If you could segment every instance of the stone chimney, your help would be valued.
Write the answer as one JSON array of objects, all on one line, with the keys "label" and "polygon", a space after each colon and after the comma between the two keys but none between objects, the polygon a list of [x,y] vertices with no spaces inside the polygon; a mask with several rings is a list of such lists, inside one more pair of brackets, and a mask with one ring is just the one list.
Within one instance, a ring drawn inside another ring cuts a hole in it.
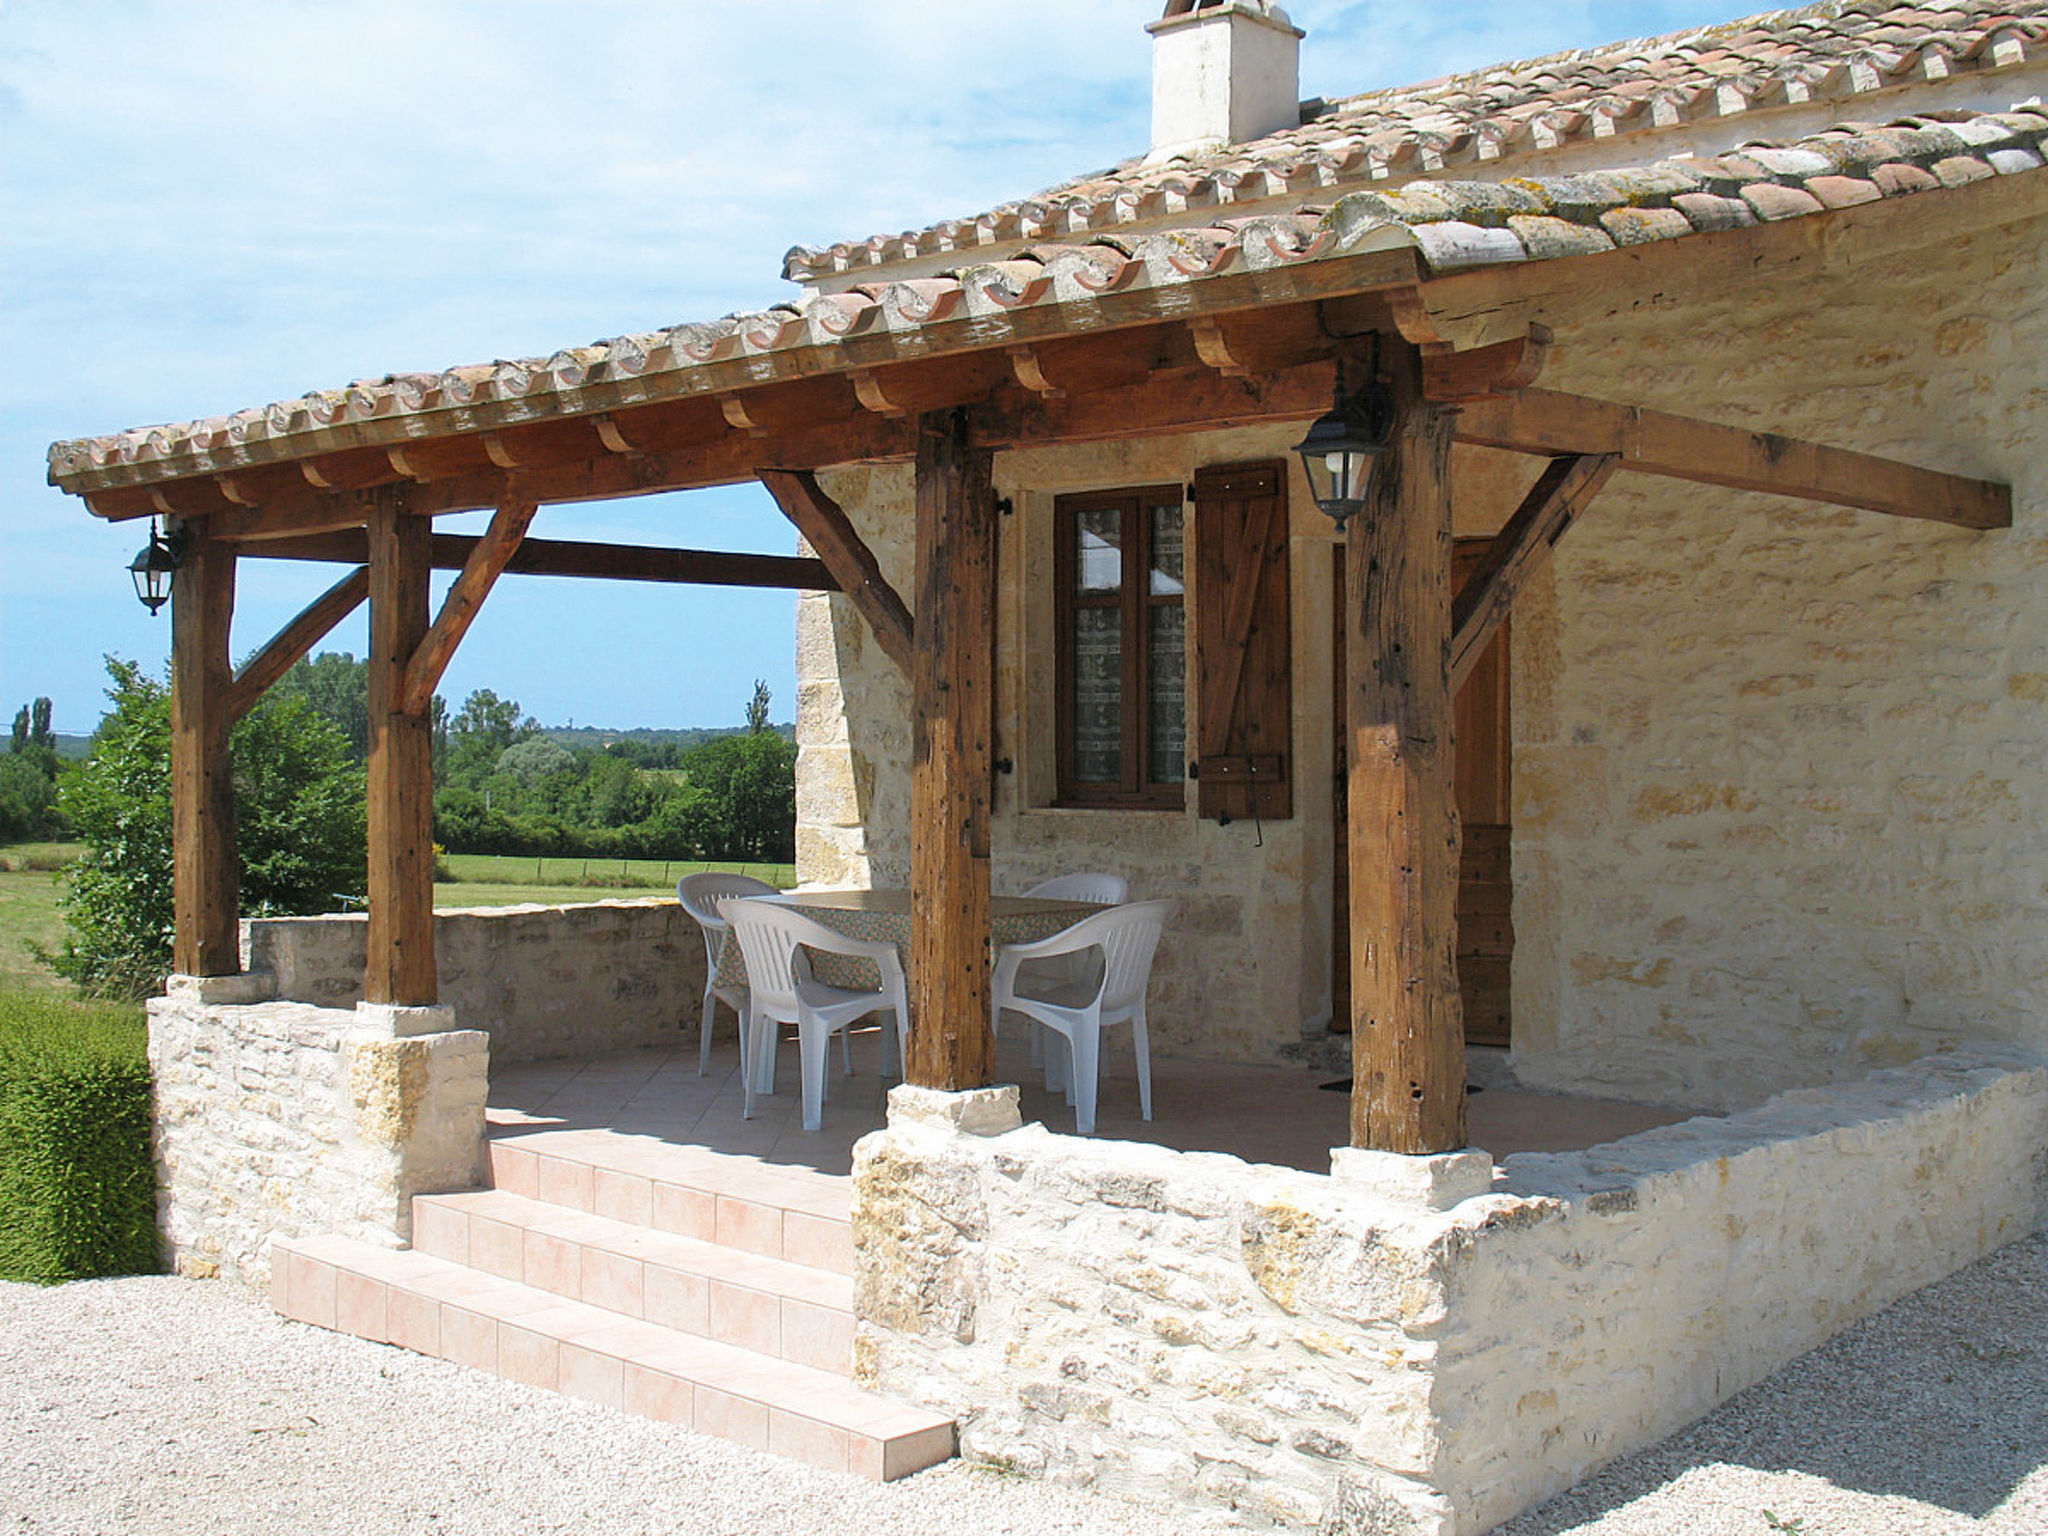
[{"label": "stone chimney", "polygon": [[1249,140],[1299,124],[1298,43],[1304,34],[1272,0],[1169,0],[1162,18],[1146,27],[1154,41],[1153,105],[1150,161]]}]

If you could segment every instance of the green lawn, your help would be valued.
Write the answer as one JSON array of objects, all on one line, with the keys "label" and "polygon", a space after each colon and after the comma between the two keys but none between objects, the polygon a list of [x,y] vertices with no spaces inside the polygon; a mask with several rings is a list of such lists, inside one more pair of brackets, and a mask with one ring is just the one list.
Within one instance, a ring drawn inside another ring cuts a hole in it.
[{"label": "green lawn", "polygon": [[[489,905],[538,900],[563,901],[562,887],[578,888],[585,893],[575,899],[596,900],[614,896],[673,894],[676,881],[686,874],[709,869],[737,870],[786,888],[795,883],[794,866],[789,864],[614,859],[536,858],[448,853],[442,860],[455,879],[437,886],[436,904]],[[476,891],[532,891],[553,887],[551,894],[537,896],[530,894],[486,897],[465,892],[472,885]]]},{"label": "green lawn", "polygon": [[[674,896],[675,882],[687,873],[710,868],[739,870],[785,888],[796,883],[792,864],[709,864],[695,861],[544,859],[540,860],[479,855],[448,855],[444,861],[458,879],[435,885],[436,908],[568,903]],[[69,987],[36,958],[36,948],[53,952],[62,946],[66,929],[58,908],[62,866],[81,851],[77,844],[0,844],[0,992],[68,993]]]},{"label": "green lawn", "polygon": [[[21,990],[50,993],[69,988],[35,956],[35,947],[53,952],[61,947],[66,929],[57,905],[62,876],[52,871],[0,868],[0,993]],[[19,845],[0,850],[0,859],[15,854]]]}]

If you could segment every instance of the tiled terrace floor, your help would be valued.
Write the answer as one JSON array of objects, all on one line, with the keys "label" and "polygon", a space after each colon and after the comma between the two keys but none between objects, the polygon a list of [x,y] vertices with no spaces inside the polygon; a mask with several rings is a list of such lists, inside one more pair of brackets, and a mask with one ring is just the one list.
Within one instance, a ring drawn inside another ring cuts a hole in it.
[{"label": "tiled terrace floor", "polygon": [[[722,1034],[709,1075],[698,1077],[695,1029],[674,1046],[508,1068],[492,1077],[490,1100],[494,1132],[551,1127],[607,1130],[839,1175],[850,1174],[852,1143],[884,1122],[887,1080],[877,1074],[879,1039],[872,1029],[855,1034],[853,1077],[841,1076],[835,1046],[821,1131],[804,1132],[798,1112],[794,1042],[784,1042],[775,1096],[758,1099],[754,1120],[742,1119],[735,1036],[721,1013]],[[1108,1051],[1098,1107],[1097,1139],[1148,1141],[1182,1150],[1221,1151],[1254,1161],[1327,1173],[1331,1147],[1347,1144],[1348,1095],[1321,1088],[1331,1075],[1300,1068],[1231,1065],[1153,1058],[1154,1121],[1139,1118],[1134,1063],[1121,1039]],[[1516,1152],[1583,1148],[1687,1117],[1687,1111],[1491,1088],[1469,1100],[1470,1140],[1499,1159]],[[999,1043],[997,1080],[1023,1085],[1023,1117],[1071,1133],[1074,1113],[1059,1097],[1046,1095],[1022,1037],[1006,1036]]]}]

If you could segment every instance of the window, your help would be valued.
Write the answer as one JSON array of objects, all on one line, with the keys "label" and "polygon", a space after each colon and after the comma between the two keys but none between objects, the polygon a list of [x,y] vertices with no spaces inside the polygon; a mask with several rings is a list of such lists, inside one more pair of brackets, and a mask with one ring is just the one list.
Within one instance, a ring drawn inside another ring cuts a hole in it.
[{"label": "window", "polygon": [[1068,804],[1181,807],[1185,798],[1186,643],[1181,486],[1168,485],[1063,496],[1056,501],[1060,798]]}]

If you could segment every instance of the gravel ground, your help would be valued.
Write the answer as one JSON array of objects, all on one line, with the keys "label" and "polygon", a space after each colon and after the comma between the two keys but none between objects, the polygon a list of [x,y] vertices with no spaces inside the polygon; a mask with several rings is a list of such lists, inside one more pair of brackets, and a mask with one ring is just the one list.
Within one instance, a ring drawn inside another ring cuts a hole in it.
[{"label": "gravel ground", "polygon": [[[484,1536],[569,1532],[722,1536],[859,1532],[861,1536],[1061,1536],[1182,1536],[1188,1519],[954,1464],[881,1488],[467,1372],[452,1365],[278,1319],[253,1295],[224,1284],[144,1277],[44,1289],[0,1284],[0,1532],[49,1536],[120,1532]],[[2048,1534],[2048,1238],[2034,1237],[1904,1302],[1737,1398],[1689,1429],[1503,1528],[1500,1536],[1931,1536],[1955,1533]]]}]

